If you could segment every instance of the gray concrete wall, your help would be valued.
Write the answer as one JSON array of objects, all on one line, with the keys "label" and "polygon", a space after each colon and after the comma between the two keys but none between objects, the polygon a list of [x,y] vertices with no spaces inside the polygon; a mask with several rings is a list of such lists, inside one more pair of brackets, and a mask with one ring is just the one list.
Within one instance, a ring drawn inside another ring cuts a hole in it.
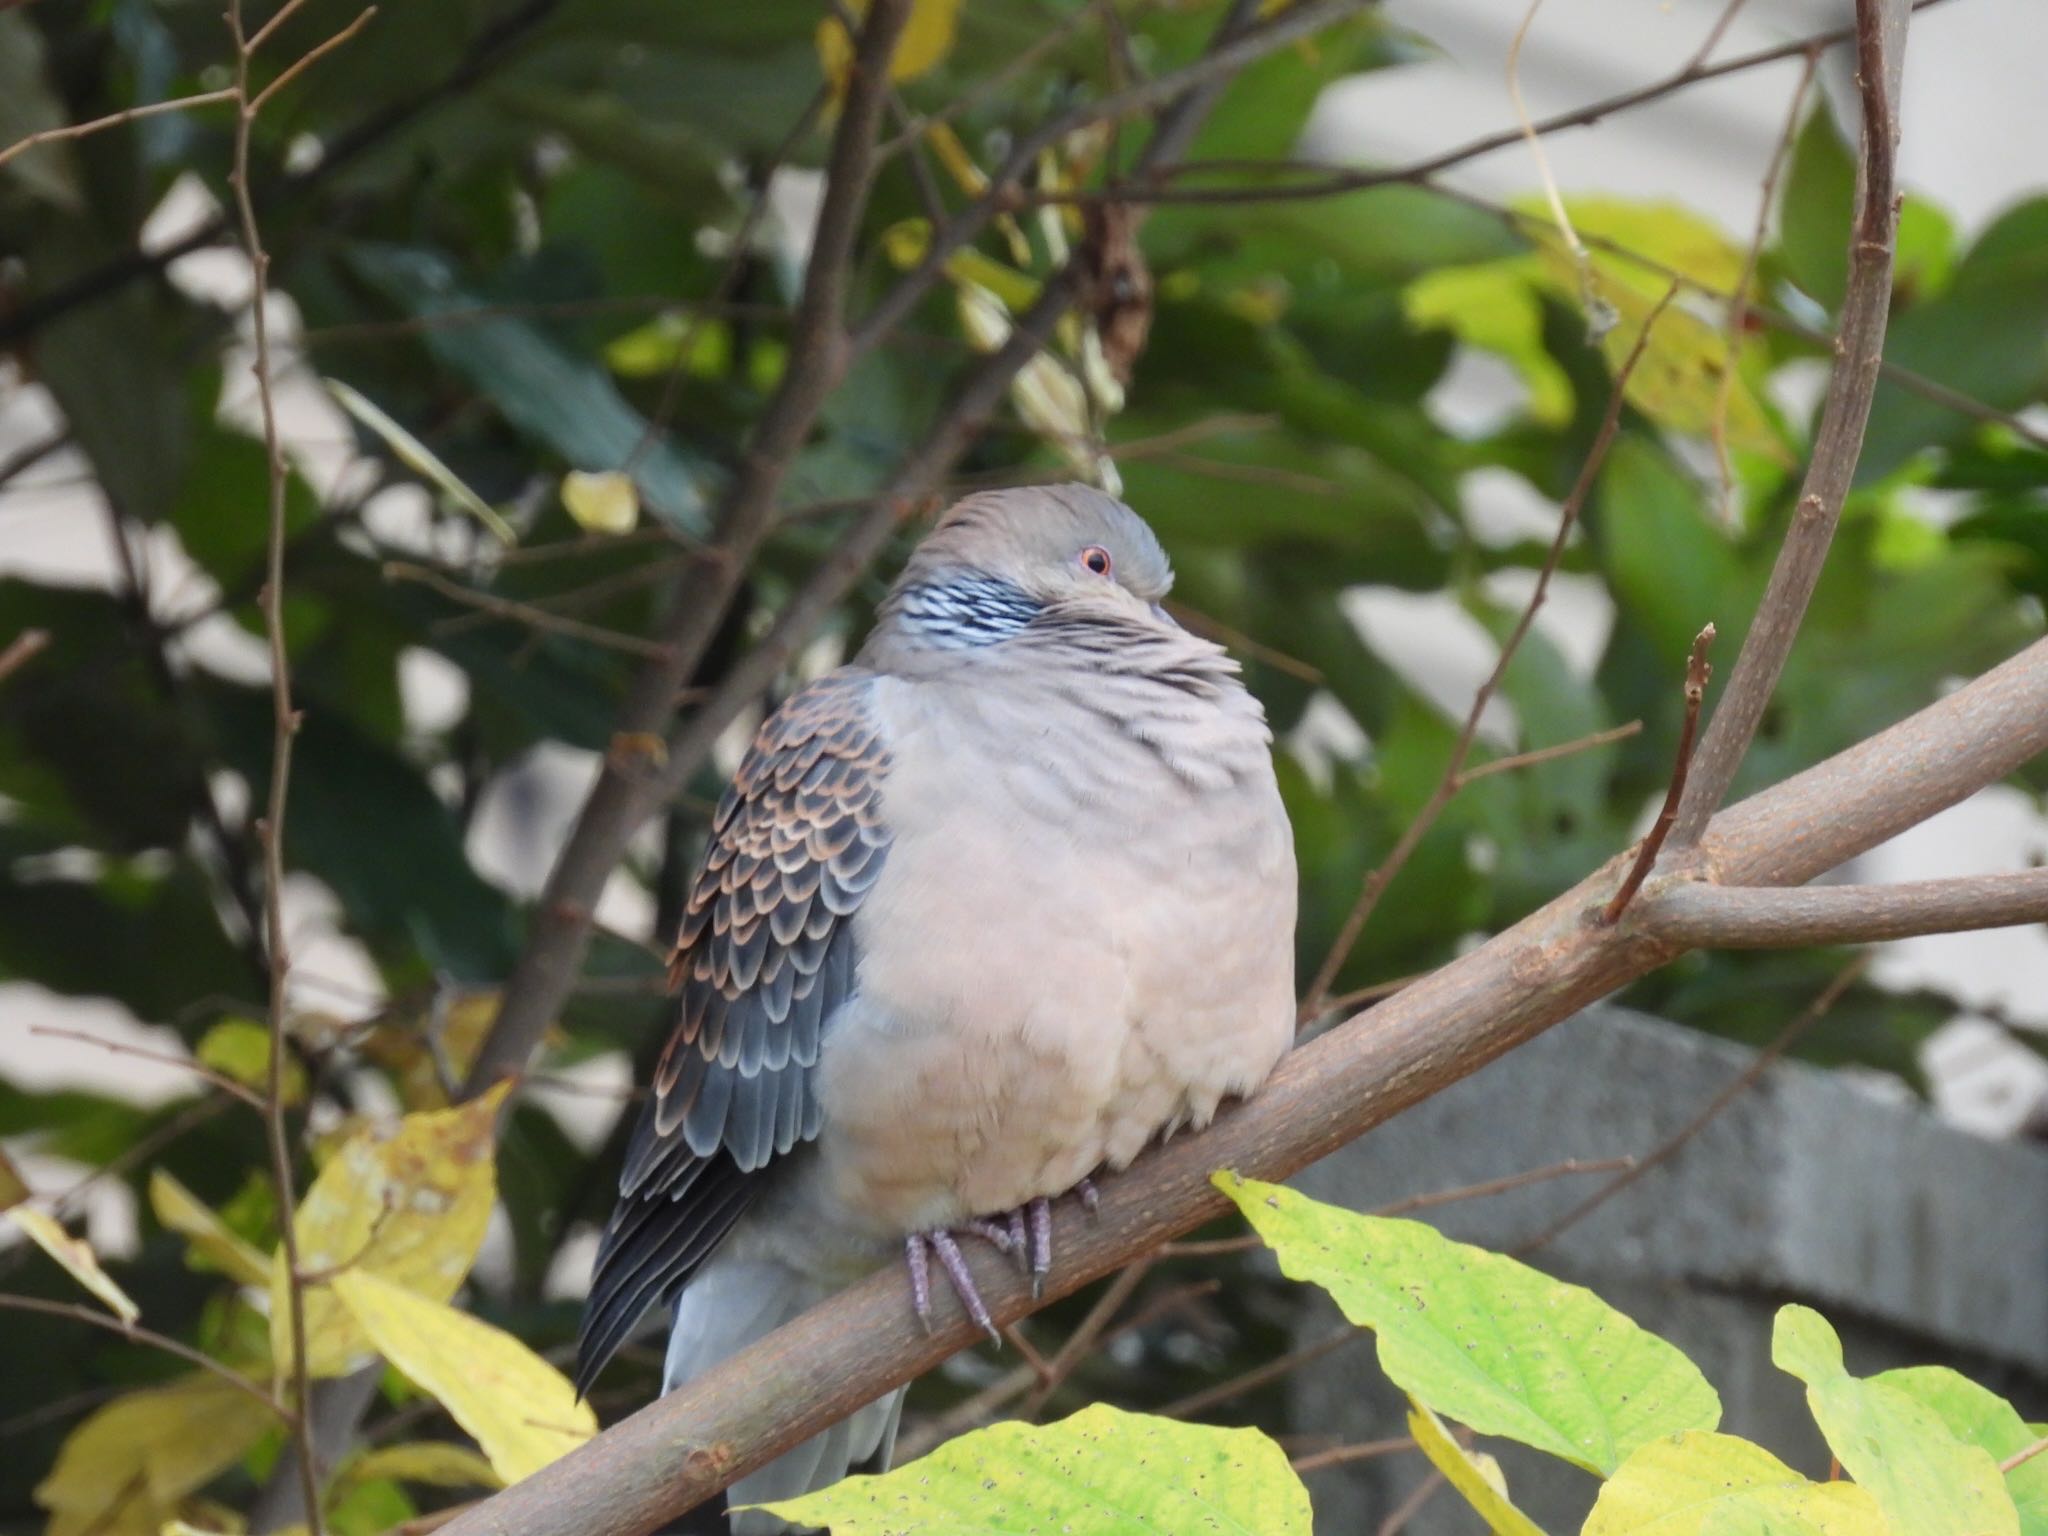
[{"label": "gray concrete wall", "polygon": [[[1849,1075],[1780,1063],[1671,1159],[1531,1257],[1542,1269],[1589,1287],[1693,1356],[1723,1397],[1725,1429],[1752,1437],[1812,1475],[1824,1475],[1828,1459],[1794,1382],[1769,1364],[1771,1314],[1790,1299],[1818,1306],[1842,1331],[1851,1369],[1863,1374],[1909,1363],[1949,1363],[2013,1398],[2031,1419],[2048,1415],[2048,1150],[1978,1139],[1940,1124],[1924,1107],[1876,1091]],[[1367,1211],[1419,1191],[1477,1182],[1566,1160],[1646,1153],[1684,1125],[1753,1059],[1749,1050],[1619,1009],[1587,1012],[1304,1173],[1295,1183],[1310,1195]],[[1377,1371],[1368,1341],[1298,1373],[1290,1394],[1293,1432],[1354,1442],[1404,1434],[1402,1401]],[[1508,1251],[1543,1230],[1612,1174],[1560,1179],[1422,1214],[1450,1236]],[[1428,1471],[1419,1458],[1403,1455],[1310,1474],[1320,1532],[1372,1532]],[[1517,1501],[1553,1534],[1576,1530],[1596,1490],[1591,1476],[1493,1441]],[[1484,1528],[1449,1494],[1437,1497],[1407,1529],[1421,1536]],[[1305,1344],[1341,1325],[1334,1308],[1319,1299],[1307,1306],[1297,1332]]]}]

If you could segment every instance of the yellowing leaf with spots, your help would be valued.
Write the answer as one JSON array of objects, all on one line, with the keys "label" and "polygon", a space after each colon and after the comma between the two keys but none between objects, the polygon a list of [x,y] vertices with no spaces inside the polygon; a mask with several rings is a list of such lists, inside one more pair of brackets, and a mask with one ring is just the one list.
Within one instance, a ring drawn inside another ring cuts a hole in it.
[{"label": "yellowing leaf with spots", "polygon": [[[1671,288],[1675,274],[1715,295],[1733,295],[1741,282],[1745,254],[1710,221],[1676,204],[1608,198],[1568,199],[1567,211],[1588,251],[1598,295],[1613,307],[1619,319],[1599,343],[1611,369],[1617,370],[1636,344],[1657,301]],[[1719,412],[1724,376],[1732,367],[1737,375],[1727,391],[1726,430],[1728,446],[1785,461],[1789,456],[1763,405],[1760,389],[1743,371],[1743,357],[1730,348],[1718,297],[1710,318],[1689,311],[1690,295],[1682,288],[1680,300],[1666,307],[1626,389],[1629,403],[1661,425],[1688,435],[1710,435]],[[1537,251],[1532,271],[1542,288],[1565,302],[1577,304],[1583,291],[1577,262],[1539,200],[1526,200],[1522,207],[1537,221],[1528,226]]]},{"label": "yellowing leaf with spots", "polygon": [[210,1375],[196,1375],[165,1386],[122,1395],[89,1415],[66,1437],[53,1469],[34,1490],[36,1502],[52,1513],[45,1536],[82,1536],[91,1530],[109,1536],[154,1536],[180,1501],[237,1462],[280,1419],[269,1407],[230,1383]]},{"label": "yellowing leaf with spots", "polygon": [[[901,82],[918,78],[938,65],[953,48],[962,0],[913,0],[910,15],[891,58],[889,74],[892,81]],[[837,16],[828,16],[816,29],[816,46],[823,72],[832,85],[835,100],[844,95],[856,47]],[[857,18],[864,18],[869,8],[868,0],[849,0],[847,11]]]},{"label": "yellowing leaf with spots", "polygon": [[1807,1306],[1781,1307],[1774,1322],[1771,1362],[1806,1385],[1808,1407],[1844,1471],[1872,1494],[1896,1536],[2020,1536],[2020,1517],[1997,1460],[1980,1444],[1967,1443],[1953,1434],[1943,1415],[1917,1395],[1881,1378],[1861,1379],[1846,1372],[1840,1340],[1826,1320]]},{"label": "yellowing leaf with spots", "polygon": [[526,1477],[596,1434],[596,1416],[565,1377],[516,1338],[488,1324],[368,1272],[355,1270],[336,1277],[332,1289],[379,1352],[420,1388],[434,1396],[479,1444],[495,1473],[507,1483]]},{"label": "yellowing leaf with spots", "polygon": [[232,1230],[227,1223],[163,1168],[152,1170],[148,1191],[151,1208],[165,1228],[187,1238],[194,1267],[212,1268],[245,1285],[268,1285],[270,1272],[270,1259]]},{"label": "yellowing leaf with spots", "polygon": [[1813,1483],[1749,1440],[1717,1433],[1689,1432],[1655,1440],[1638,1448],[1601,1490],[1581,1536],[1811,1536],[1890,1536],[1884,1518],[1868,1490],[1848,1482]]},{"label": "yellowing leaf with spots", "polygon": [[1380,1364],[1389,1378],[1420,1403],[1483,1434],[1509,1437],[1604,1475],[1611,1474],[1635,1448],[1663,1435],[1718,1424],[1719,1398],[1689,1359],[1584,1288],[1563,1283],[1507,1257],[1451,1241],[1420,1222],[1362,1215],[1317,1202],[1284,1187],[1244,1179],[1225,1170],[1215,1183],[1235,1201],[1290,1276],[1325,1288],[1352,1322],[1376,1331]]},{"label": "yellowing leaf with spots", "polygon": [[[304,1296],[310,1372],[315,1376],[343,1375],[370,1357],[370,1342],[331,1287],[343,1274],[374,1274],[437,1302],[452,1298],[476,1258],[494,1201],[494,1123],[507,1084],[454,1109],[407,1115],[395,1125],[361,1129],[329,1158],[299,1206],[295,1226],[302,1275],[311,1277]],[[284,1364],[293,1358],[282,1246],[270,1267],[272,1357]]]},{"label": "yellowing leaf with spots", "polygon": [[1163,1532],[1203,1532],[1221,1536],[1309,1536],[1311,1525],[1308,1495],[1280,1447],[1259,1431],[1188,1424],[1095,1405],[1051,1426],[1001,1424],[953,1439],[928,1456],[884,1475],[851,1477],[818,1493],[760,1506],[800,1526],[828,1526],[835,1536],[889,1536],[911,1530],[997,1536],[1066,1531],[1096,1536],[1156,1536]]},{"label": "yellowing leaf with spots", "polygon": [[102,1269],[88,1242],[81,1238],[72,1238],[56,1220],[40,1210],[19,1206],[8,1213],[9,1218],[39,1247],[62,1267],[81,1285],[125,1322],[133,1323],[139,1316],[139,1308]]},{"label": "yellowing leaf with spots", "polygon": [[1420,1450],[1497,1536],[1544,1536],[1544,1532],[1509,1499],[1504,1476],[1494,1457],[1461,1446],[1438,1417],[1425,1406],[1412,1400],[1407,1422]]},{"label": "yellowing leaf with spots", "polygon": [[[416,1011],[397,1011],[383,1019],[361,1043],[363,1054],[393,1075],[402,1100],[409,1110],[445,1108],[449,1102],[445,1084],[462,1082],[467,1076],[501,1006],[502,993],[492,988],[442,997]],[[551,1043],[560,1039],[560,1030],[550,1025],[547,1038]]]}]

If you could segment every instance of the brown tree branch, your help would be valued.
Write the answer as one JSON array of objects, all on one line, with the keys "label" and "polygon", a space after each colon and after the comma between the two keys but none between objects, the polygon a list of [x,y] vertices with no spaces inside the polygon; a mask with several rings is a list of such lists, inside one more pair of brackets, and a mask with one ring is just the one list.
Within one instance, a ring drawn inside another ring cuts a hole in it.
[{"label": "brown tree branch", "polygon": [[100,1329],[169,1354],[224,1381],[271,1410],[287,1427],[296,1427],[294,1413],[245,1374],[180,1341],[136,1324],[124,1324],[120,1319],[87,1306],[11,1294],[0,1294],[0,1310],[10,1310],[58,1318]]},{"label": "brown tree branch", "polygon": [[1735,777],[1789,655],[1819,576],[1861,453],[1864,431],[1878,379],[1889,312],[1898,208],[1894,174],[1899,127],[1898,106],[1909,6],[1902,0],[1857,0],[1858,80],[1864,110],[1858,200],[1850,242],[1847,283],[1835,343],[1836,358],[1805,479],[1789,529],[1752,625],[1706,731],[1670,839],[1674,851],[1696,845]]},{"label": "brown tree branch", "polygon": [[[1046,1299],[1065,1295],[1163,1241],[1223,1213],[1228,1203],[1209,1181],[1218,1166],[1281,1179],[1679,953],[1678,945],[1593,921],[1622,866],[1619,858],[1518,925],[1289,1056],[1255,1099],[1227,1109],[1207,1132],[1167,1142],[1103,1184],[1095,1217],[1064,1201],[1054,1214],[1056,1265]],[[863,1281],[450,1524],[456,1536],[569,1536],[596,1528],[622,1536],[645,1531],[976,1340],[979,1332],[949,1298],[938,1302],[937,1327],[927,1336],[910,1310],[902,1275],[892,1268]],[[1804,882],[1948,807],[2048,749],[2048,641],[2043,641],[1912,717],[1716,818],[1702,847],[1710,866],[1731,883]],[[1011,1322],[1035,1308],[1030,1285],[1006,1262],[973,1253],[979,1289],[998,1322]]]},{"label": "brown tree branch", "polygon": [[[858,39],[832,148],[784,372],[763,412],[714,520],[716,556],[688,573],[658,640],[665,653],[640,671],[621,710],[614,741],[666,734],[676,697],[707,654],[752,558],[769,532],[781,481],[849,364],[843,314],[857,236],[872,180],[875,140],[888,95],[888,65],[909,16],[909,0],[874,0]],[[659,801],[663,780],[639,754],[612,751],[548,877],[523,950],[506,985],[504,1006],[473,1067],[470,1090],[519,1069],[565,996],[588,948],[590,912],[632,834]]]},{"label": "brown tree branch", "polygon": [[1642,932],[1692,948],[1789,948],[1878,942],[1914,936],[2048,922],[2048,868],[2016,873],[1927,880],[1884,885],[1818,885],[1794,889],[1733,887],[1677,879],[1646,894],[1638,903],[1631,923]]}]

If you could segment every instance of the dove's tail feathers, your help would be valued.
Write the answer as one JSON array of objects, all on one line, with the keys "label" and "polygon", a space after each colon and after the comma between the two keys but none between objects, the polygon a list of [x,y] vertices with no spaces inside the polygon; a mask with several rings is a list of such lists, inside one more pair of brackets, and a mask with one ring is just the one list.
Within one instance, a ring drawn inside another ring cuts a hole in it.
[{"label": "dove's tail feathers", "polygon": [[[667,1392],[738,1352],[823,1298],[826,1288],[770,1260],[719,1257],[709,1262],[677,1298],[662,1386]],[[892,1453],[904,1395],[901,1388],[734,1483],[724,1497],[731,1507],[793,1498],[837,1482],[852,1469],[884,1470]],[[731,1536],[779,1536],[793,1528],[776,1518],[754,1511],[731,1517]],[[684,1530],[722,1533],[725,1528],[710,1510],[698,1512]]]}]

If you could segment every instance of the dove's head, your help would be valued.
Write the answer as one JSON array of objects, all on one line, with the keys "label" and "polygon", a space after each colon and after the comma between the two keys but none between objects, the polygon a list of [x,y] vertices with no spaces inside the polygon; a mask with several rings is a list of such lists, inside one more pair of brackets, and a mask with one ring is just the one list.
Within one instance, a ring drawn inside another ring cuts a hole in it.
[{"label": "dove's head", "polygon": [[994,490],[968,497],[951,508],[914,551],[883,612],[883,624],[911,642],[952,648],[991,643],[1015,633],[1040,613],[1055,609],[1064,621],[1091,620],[1176,629],[1161,605],[1172,582],[1172,570],[1155,534],[1134,511],[1101,491],[1079,484]]}]

